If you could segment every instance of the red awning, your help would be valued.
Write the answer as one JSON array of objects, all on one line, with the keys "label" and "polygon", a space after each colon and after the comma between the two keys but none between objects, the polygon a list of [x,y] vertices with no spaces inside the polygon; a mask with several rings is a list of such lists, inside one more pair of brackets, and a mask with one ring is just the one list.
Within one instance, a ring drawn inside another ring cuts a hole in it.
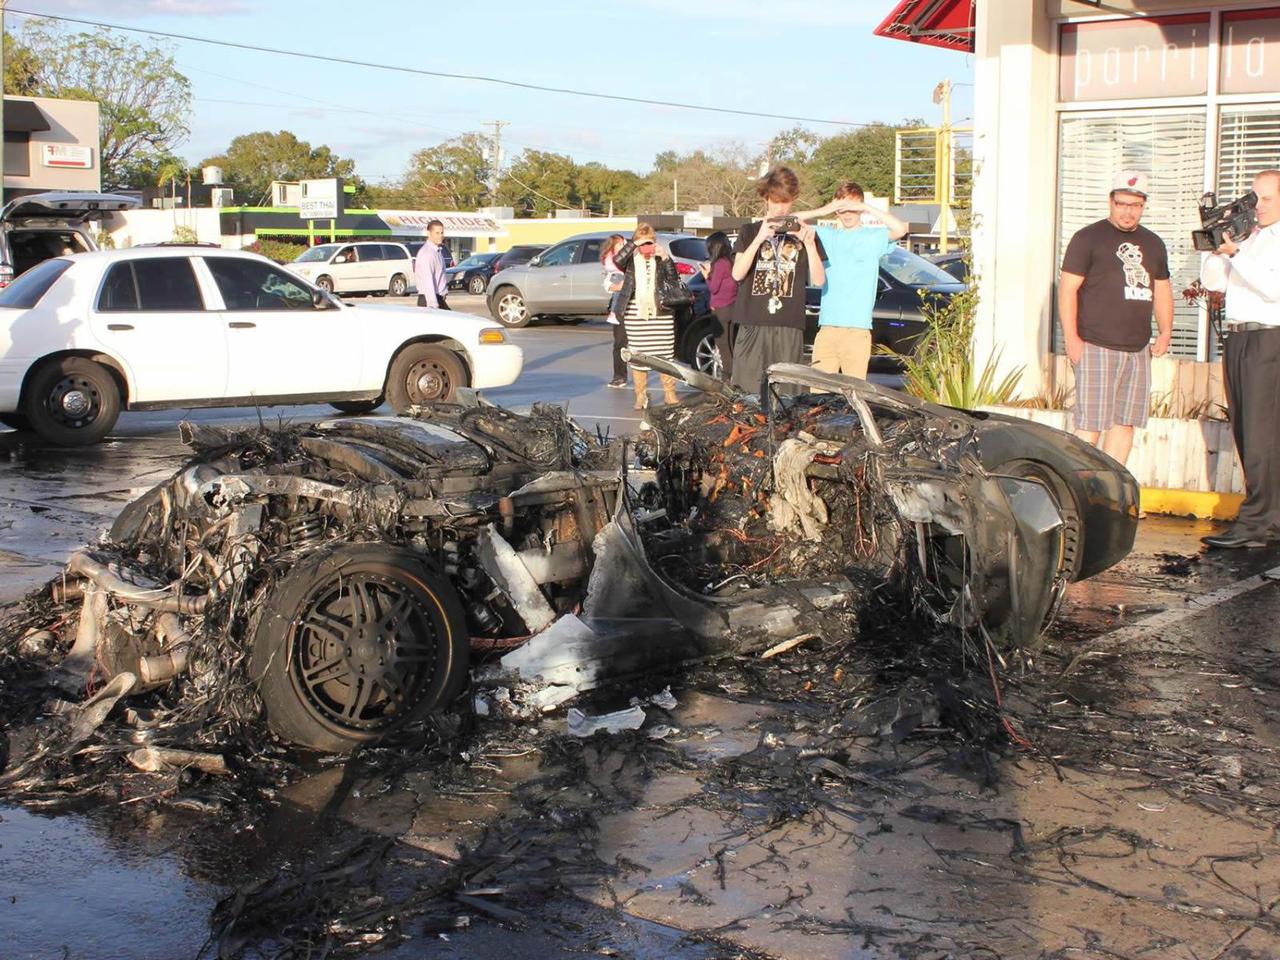
[{"label": "red awning", "polygon": [[876,35],[938,46],[968,52],[974,51],[974,6],[977,0],[899,0],[895,8],[874,31]]}]

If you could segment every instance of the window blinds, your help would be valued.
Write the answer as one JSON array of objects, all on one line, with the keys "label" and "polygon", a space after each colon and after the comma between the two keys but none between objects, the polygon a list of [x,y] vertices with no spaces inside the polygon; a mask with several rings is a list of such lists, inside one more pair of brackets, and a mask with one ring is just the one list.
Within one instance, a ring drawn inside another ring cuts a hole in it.
[{"label": "window blinds", "polygon": [[[1114,176],[1123,170],[1132,169],[1149,173],[1151,194],[1141,223],[1164,239],[1168,252],[1175,307],[1172,355],[1195,359],[1201,337],[1199,309],[1183,303],[1180,294],[1198,275],[1200,258],[1191,245],[1190,232],[1199,226],[1198,201],[1203,192],[1206,125],[1205,110],[1197,109],[1182,113],[1128,111],[1123,114],[1065,116],[1060,120],[1057,261],[1059,266],[1068,241],[1077,230],[1108,216],[1108,196]],[[1053,339],[1055,352],[1063,351],[1060,326],[1055,322]]]}]

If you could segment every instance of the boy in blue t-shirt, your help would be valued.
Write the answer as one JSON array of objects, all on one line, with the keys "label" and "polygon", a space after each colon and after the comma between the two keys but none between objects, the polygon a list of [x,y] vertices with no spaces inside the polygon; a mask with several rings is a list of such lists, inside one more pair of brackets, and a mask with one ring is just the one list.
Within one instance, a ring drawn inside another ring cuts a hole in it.
[{"label": "boy in blue t-shirt", "polygon": [[[882,256],[894,246],[894,242],[909,233],[907,225],[886,211],[875,210],[865,205],[863,188],[854,181],[844,181],[839,186],[832,202],[816,210],[794,214],[802,220],[815,219],[835,214],[841,225],[837,227],[817,226],[816,231],[827,256],[826,281],[823,286],[818,331],[813,347],[813,365],[819,370],[866,378],[871,350],[872,311],[879,287],[879,263]],[[862,226],[863,212],[873,212],[886,226]]]}]

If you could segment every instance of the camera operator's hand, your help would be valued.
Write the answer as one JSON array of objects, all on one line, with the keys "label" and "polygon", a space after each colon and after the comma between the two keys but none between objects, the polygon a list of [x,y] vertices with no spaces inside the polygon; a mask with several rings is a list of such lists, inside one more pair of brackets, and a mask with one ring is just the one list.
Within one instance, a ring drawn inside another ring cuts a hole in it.
[{"label": "camera operator's hand", "polygon": [[1215,252],[1229,257],[1234,256],[1239,249],[1238,243],[1236,244],[1229,231],[1224,234],[1224,242],[1219,246]]},{"label": "camera operator's hand", "polygon": [[1163,357],[1168,351],[1171,344],[1171,334],[1165,333],[1159,333],[1151,348],[1151,355],[1154,357]]},{"label": "camera operator's hand", "polygon": [[1079,363],[1083,356],[1085,342],[1078,336],[1065,338],[1065,346],[1068,358],[1071,364],[1075,365]]}]

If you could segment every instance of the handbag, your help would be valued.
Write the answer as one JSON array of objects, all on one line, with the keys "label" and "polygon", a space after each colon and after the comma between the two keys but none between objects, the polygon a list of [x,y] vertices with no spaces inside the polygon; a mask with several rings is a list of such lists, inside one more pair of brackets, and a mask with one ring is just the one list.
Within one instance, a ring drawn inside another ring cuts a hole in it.
[{"label": "handbag", "polygon": [[667,267],[658,269],[657,286],[654,296],[661,308],[668,309],[688,306],[693,303],[693,294],[678,278],[669,260],[664,262]]}]

